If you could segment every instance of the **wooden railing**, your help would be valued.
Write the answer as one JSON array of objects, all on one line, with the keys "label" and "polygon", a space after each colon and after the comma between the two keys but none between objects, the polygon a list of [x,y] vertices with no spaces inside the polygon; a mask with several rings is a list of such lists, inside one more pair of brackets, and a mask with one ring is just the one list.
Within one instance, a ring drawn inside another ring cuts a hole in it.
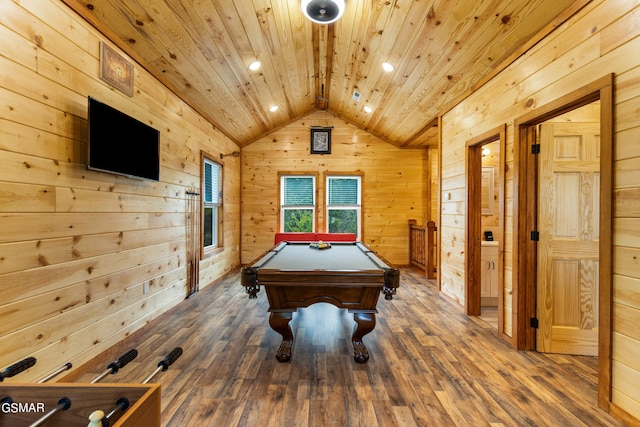
[{"label": "wooden railing", "polygon": [[415,220],[409,220],[409,243],[410,265],[423,270],[429,279],[435,279],[437,274],[436,241],[437,228],[434,221],[429,221],[426,226],[418,226]]},{"label": "wooden railing", "polygon": [[426,228],[416,225],[416,220],[409,220],[409,245],[410,265],[426,271]]}]

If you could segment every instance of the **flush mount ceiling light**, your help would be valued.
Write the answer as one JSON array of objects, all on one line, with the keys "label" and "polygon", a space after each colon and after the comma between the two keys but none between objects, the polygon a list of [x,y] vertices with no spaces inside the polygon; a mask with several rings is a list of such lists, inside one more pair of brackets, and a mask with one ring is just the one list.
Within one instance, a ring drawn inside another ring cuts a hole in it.
[{"label": "flush mount ceiling light", "polygon": [[301,0],[301,8],[305,16],[312,21],[321,24],[328,24],[334,22],[340,18],[344,12],[345,4],[344,0]]},{"label": "flush mount ceiling light", "polygon": [[249,69],[252,71],[257,71],[261,66],[261,61],[257,60],[255,60],[249,64]]},{"label": "flush mount ceiling light", "polygon": [[387,72],[392,72],[394,69],[394,65],[388,62],[383,62],[382,64],[382,68]]}]

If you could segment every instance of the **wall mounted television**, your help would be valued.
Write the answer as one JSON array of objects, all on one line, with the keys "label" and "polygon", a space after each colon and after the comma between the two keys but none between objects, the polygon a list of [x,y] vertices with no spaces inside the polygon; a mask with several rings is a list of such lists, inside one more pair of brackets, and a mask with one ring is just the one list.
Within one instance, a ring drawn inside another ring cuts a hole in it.
[{"label": "wall mounted television", "polygon": [[159,131],[148,125],[90,96],[88,100],[88,156],[87,169],[108,172],[134,178],[159,181]]}]

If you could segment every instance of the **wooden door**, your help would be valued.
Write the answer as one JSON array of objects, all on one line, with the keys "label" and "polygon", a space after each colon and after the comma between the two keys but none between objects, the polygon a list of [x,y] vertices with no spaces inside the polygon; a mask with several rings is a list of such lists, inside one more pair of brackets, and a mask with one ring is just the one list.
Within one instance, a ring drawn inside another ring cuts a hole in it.
[{"label": "wooden door", "polygon": [[598,355],[598,303],[599,235],[600,143],[598,123],[549,123],[540,126],[539,184],[538,197],[538,230],[540,234],[538,245],[538,264],[537,305],[538,327],[536,338],[537,351],[569,354]]}]

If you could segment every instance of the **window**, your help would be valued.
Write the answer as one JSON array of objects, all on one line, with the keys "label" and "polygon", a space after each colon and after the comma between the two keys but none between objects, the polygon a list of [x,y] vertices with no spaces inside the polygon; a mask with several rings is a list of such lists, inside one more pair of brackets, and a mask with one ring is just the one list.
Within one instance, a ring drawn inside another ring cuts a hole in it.
[{"label": "window", "polygon": [[314,232],[315,224],[315,176],[301,175],[288,175],[286,176],[281,176],[281,187],[280,191],[281,197],[280,227],[283,232]]},{"label": "window", "polygon": [[327,218],[327,232],[332,233],[355,233],[358,239],[361,237],[361,176],[327,176],[327,204],[326,208]]},{"label": "window", "polygon": [[204,190],[202,199],[203,223],[202,231],[203,235],[203,247],[205,251],[216,248],[221,246],[222,203],[222,165],[221,165],[203,156],[203,182],[202,186]]}]

